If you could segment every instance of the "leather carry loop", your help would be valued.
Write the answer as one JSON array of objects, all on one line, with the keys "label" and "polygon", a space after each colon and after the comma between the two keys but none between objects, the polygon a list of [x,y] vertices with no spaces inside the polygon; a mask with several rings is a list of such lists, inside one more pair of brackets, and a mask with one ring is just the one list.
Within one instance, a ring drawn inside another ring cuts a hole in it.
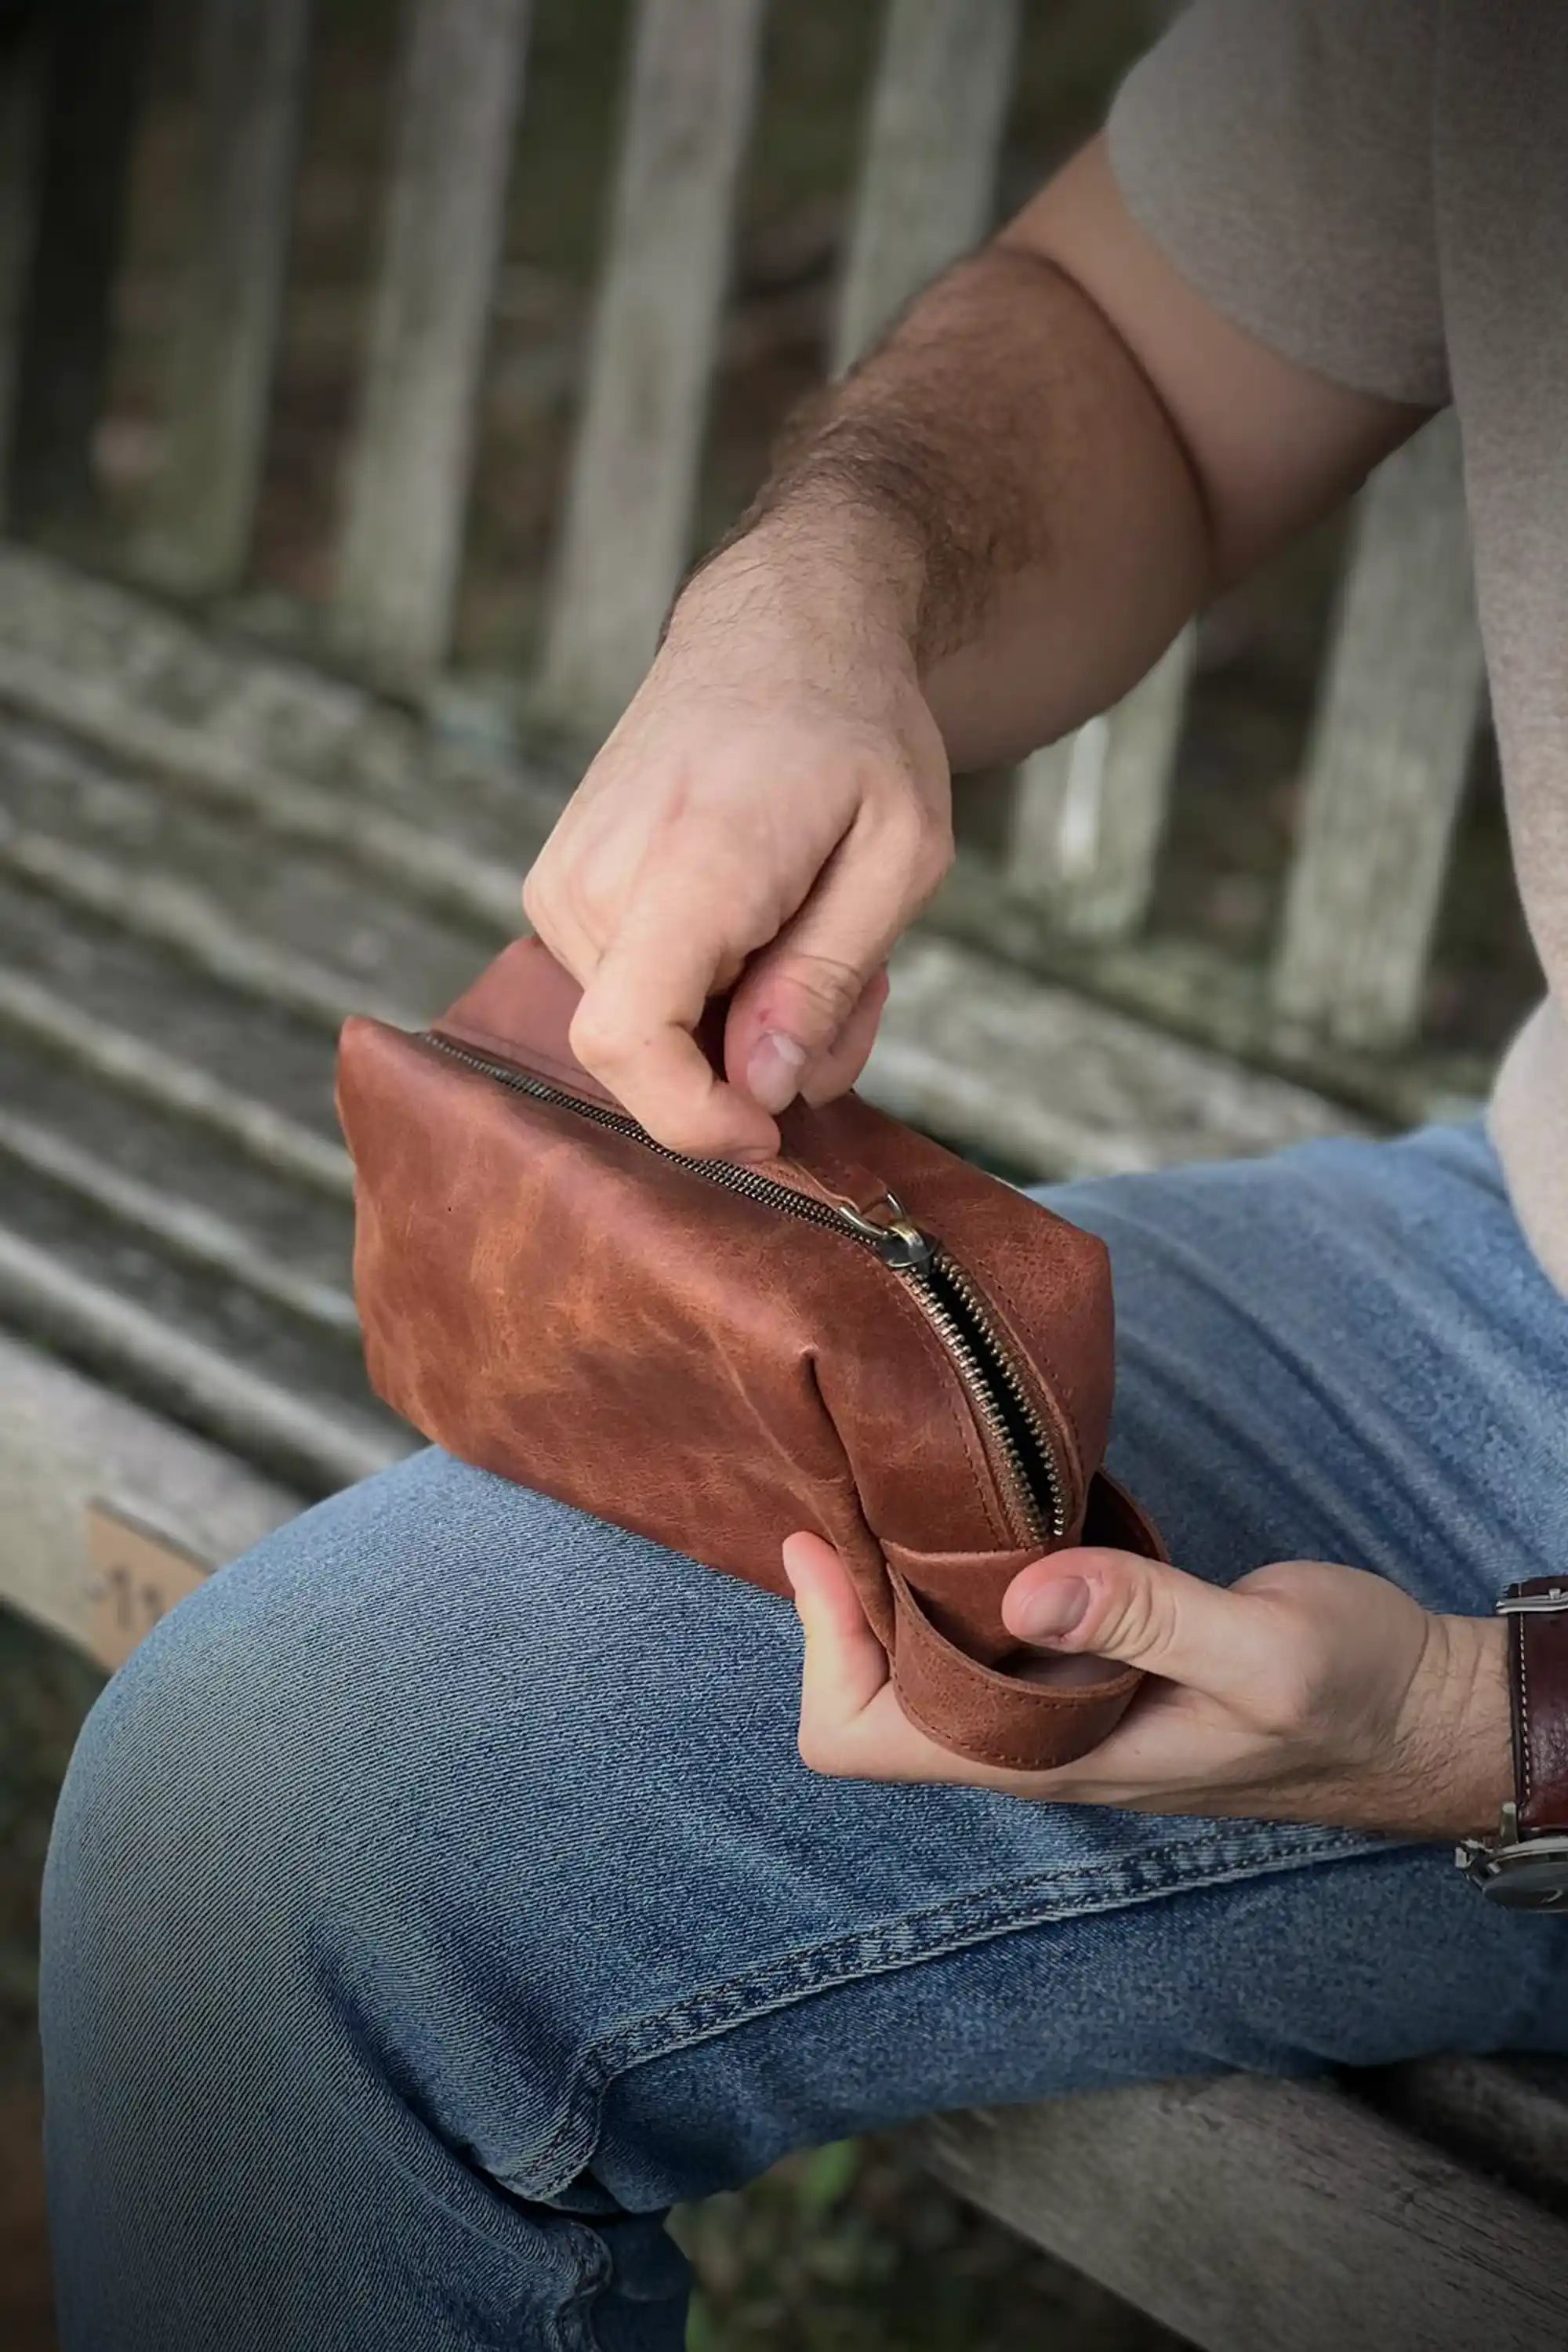
[{"label": "leather carry loop", "polygon": [[[894,1602],[893,1640],[889,1654],[892,1679],[906,1714],[941,1745],[976,1762],[1025,1770],[1050,1769],[1084,1755],[1110,1735],[1144,1680],[1141,1670],[1079,1654],[1037,1654],[1038,1669],[1051,1679],[1034,1681],[984,1664],[960,1650],[940,1631],[902,1572],[889,1562],[887,1571]],[[1081,1539],[1163,1559],[1167,1557],[1156,1529],[1125,1490],[1102,1472],[1093,1481]],[[969,1727],[961,1739],[953,1736],[955,1719]]]},{"label": "leather carry loop", "polygon": [[[900,1571],[889,1570],[896,1612],[891,1675],[906,1715],[942,1746],[973,1761],[1027,1770],[1047,1770],[1083,1755],[1109,1736],[1143,1679],[1137,1669],[1074,1657],[1058,1662],[1067,1670],[1103,1669],[1099,1679],[1035,1683],[985,1665],[956,1648],[935,1626]],[[956,1718],[969,1726],[960,1738],[952,1728]],[[1042,1653],[1042,1665],[1057,1663]]]}]

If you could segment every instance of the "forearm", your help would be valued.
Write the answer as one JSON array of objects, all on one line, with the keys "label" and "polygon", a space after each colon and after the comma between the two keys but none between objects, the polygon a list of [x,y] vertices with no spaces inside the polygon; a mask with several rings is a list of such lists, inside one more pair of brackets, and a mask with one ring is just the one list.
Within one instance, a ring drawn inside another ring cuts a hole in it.
[{"label": "forearm", "polygon": [[937,282],[859,369],[812,405],[787,436],[773,472],[736,531],[688,590],[674,617],[678,634],[705,625],[734,597],[748,606],[775,599],[901,648],[916,669],[957,769],[984,765],[1057,737],[1115,698],[1148,667],[1202,599],[1210,575],[1209,535],[1204,502],[1178,436],[1134,358],[1089,298],[1047,259],[999,241]]}]

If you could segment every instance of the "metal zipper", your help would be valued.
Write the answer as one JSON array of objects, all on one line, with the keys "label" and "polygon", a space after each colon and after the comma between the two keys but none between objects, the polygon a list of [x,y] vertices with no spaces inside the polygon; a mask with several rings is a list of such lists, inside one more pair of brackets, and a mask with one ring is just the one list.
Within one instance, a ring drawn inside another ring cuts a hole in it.
[{"label": "metal zipper", "polygon": [[936,1240],[915,1226],[889,1192],[884,1223],[864,1215],[850,1203],[832,1204],[732,1162],[682,1154],[661,1144],[629,1115],[572,1092],[514,1065],[488,1057],[431,1029],[421,1038],[446,1056],[533,1100],[571,1110],[599,1127],[637,1142],[671,1163],[760,1205],[848,1237],[871,1250],[914,1296],[951,1360],[1006,1478],[1010,1510],[1022,1543],[1055,1540],[1067,1531],[1068,1517],[1066,1482],[1043,1419],[981,1295],[967,1274]]}]

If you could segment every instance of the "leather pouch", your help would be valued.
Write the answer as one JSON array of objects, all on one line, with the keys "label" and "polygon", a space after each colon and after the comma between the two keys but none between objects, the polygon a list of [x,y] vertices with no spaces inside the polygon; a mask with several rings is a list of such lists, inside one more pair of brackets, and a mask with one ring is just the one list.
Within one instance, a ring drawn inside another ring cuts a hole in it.
[{"label": "leather pouch", "polygon": [[784,1114],[782,1156],[760,1165],[688,1160],[658,1147],[573,1058],[567,1038],[577,989],[537,941],[519,940],[422,1036],[359,1018],[344,1026],[338,1107],[356,1169],[355,1282],[373,1384],[416,1428],[455,1454],[779,1593],[781,1540],[795,1528],[818,1529],[846,1558],[908,1714],[950,1751],[989,1763],[1038,1769],[1068,1760],[1103,1739],[1135,1694],[1138,1674],[1095,1658],[1043,1655],[1016,1643],[1001,1625],[1001,1596],[1022,1564],[1070,1540],[1092,1540],[1161,1557],[1155,1529],[1100,1468],[1112,1391],[1112,1309],[1103,1244],[855,1097]]}]

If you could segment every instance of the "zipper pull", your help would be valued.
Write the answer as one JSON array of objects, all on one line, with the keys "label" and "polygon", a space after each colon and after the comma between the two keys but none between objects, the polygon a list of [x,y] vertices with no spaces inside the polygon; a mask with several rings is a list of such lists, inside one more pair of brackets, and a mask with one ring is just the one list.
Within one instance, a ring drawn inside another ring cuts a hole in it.
[{"label": "zipper pull", "polygon": [[837,1213],[893,1271],[920,1274],[928,1271],[938,1246],[933,1239],[912,1223],[898,1199],[889,1192],[884,1195],[883,1214],[870,1217],[848,1203],[837,1202]]}]

